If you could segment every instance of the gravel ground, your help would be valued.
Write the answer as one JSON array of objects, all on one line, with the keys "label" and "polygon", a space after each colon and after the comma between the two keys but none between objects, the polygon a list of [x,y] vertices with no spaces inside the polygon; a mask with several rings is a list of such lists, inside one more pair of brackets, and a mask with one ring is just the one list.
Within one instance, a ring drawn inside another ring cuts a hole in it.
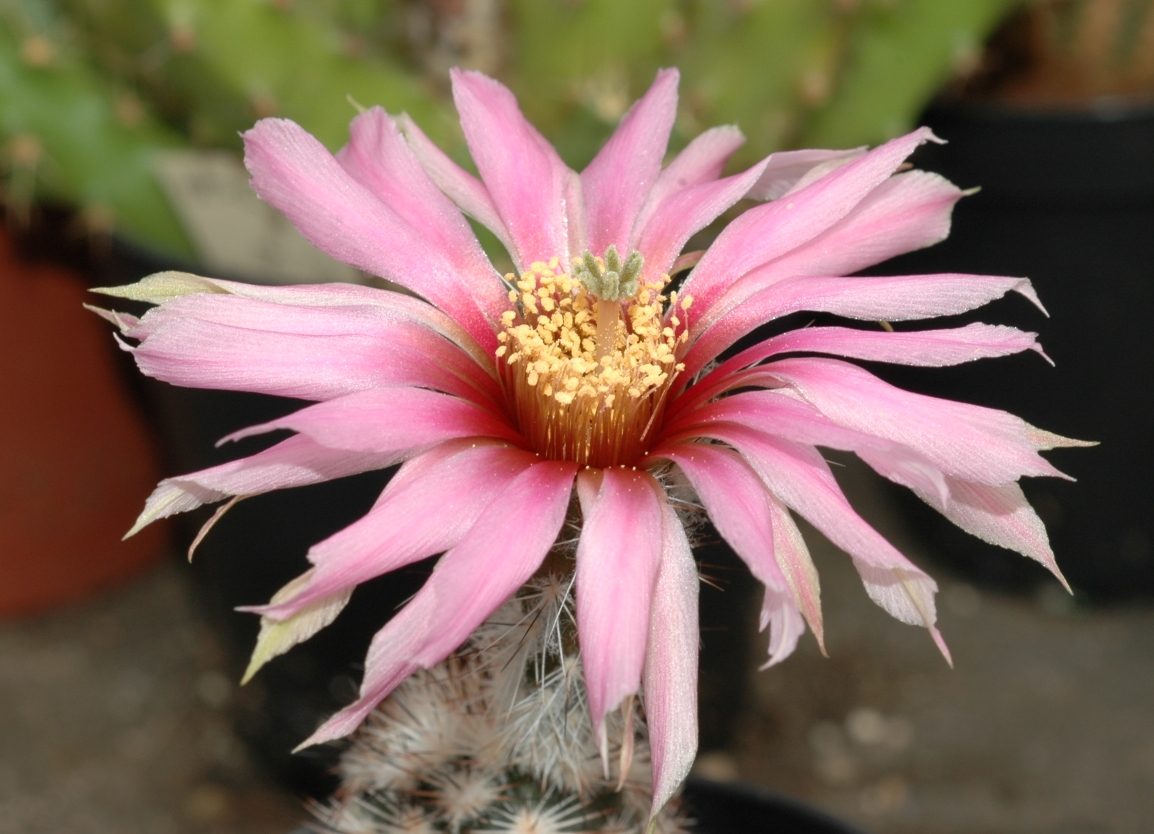
[{"label": "gravel ground", "polygon": [[170,559],[147,575],[98,600],[27,620],[0,625],[0,760],[0,834],[284,834],[304,815],[300,802],[273,786],[256,768],[233,733],[230,712],[236,694],[218,643],[197,616],[185,567]]},{"label": "gravel ground", "polygon": [[[877,834],[1018,834],[1086,834],[1154,831],[1154,607],[1138,605],[1108,609],[1082,607],[1053,584],[1031,599],[998,596],[943,578],[940,625],[955,657],[951,671],[922,630],[895,623],[869,602],[846,558],[813,535],[814,555],[822,572],[828,660],[809,637],[786,664],[750,675],[752,693],[730,749],[711,753],[699,761],[698,772],[722,779],[740,778],[814,803]],[[308,817],[300,801],[275,786],[260,772],[232,732],[231,713],[238,698],[218,644],[191,602],[187,568],[174,560],[96,601],[0,627],[0,781],[0,834],[242,834],[281,834]],[[917,552],[880,504],[866,512],[906,552]]]}]

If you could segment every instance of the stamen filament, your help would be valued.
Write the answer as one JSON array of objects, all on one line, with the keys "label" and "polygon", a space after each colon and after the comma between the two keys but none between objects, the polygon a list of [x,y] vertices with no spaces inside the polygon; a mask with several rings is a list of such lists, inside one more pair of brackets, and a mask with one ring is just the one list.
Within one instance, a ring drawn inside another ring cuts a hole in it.
[{"label": "stamen filament", "polygon": [[519,279],[509,278],[516,289],[510,292],[511,309],[504,313],[496,356],[511,413],[532,449],[545,457],[597,467],[631,464],[645,453],[646,438],[665,406],[670,383],[683,368],[676,355],[688,337],[675,331],[675,319],[664,322],[666,276],[641,283],[637,276],[642,262],[639,255],[620,266],[635,287],[632,296],[606,299],[589,288],[598,278],[619,287],[616,273],[599,269],[597,279],[581,260],[570,265],[580,278],[564,271],[558,259],[535,263]]},{"label": "stamen filament", "polygon": [[618,328],[621,318],[621,305],[617,302],[598,299],[595,308],[595,317],[597,323],[595,361],[600,364],[602,359],[616,350],[617,344]]}]

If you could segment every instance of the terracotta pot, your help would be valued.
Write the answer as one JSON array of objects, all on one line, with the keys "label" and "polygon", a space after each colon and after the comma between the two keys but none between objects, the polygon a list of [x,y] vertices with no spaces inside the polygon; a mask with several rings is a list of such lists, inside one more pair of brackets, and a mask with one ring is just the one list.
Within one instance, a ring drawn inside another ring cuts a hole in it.
[{"label": "terracotta pot", "polygon": [[132,575],[154,562],[167,546],[165,528],[156,527],[126,542],[120,541],[158,478],[159,468],[148,428],[132,404],[118,371],[107,325],[81,306],[92,301],[79,274],[53,265],[21,261],[14,253],[11,240],[0,230],[0,307],[7,313],[0,335],[0,546],[0,617],[24,615],[76,600]]}]

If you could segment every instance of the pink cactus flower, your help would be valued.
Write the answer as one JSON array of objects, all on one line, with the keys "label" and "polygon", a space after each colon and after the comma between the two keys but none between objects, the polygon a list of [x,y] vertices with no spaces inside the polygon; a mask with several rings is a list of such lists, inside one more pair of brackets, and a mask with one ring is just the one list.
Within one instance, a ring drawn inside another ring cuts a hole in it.
[{"label": "pink cactus flower", "polygon": [[[525,119],[508,89],[477,72],[454,72],[453,94],[479,179],[457,166],[410,121],[373,107],[352,121],[350,142],[335,156],[290,120],[264,119],[243,136],[253,188],[322,251],[414,293],[345,285],[268,288],[166,272],[109,293],[158,304],[141,318],[112,313],[143,373],[178,385],[258,392],[313,401],[287,417],[243,430],[230,439],[287,429],[294,435],[255,455],[160,483],[135,527],[203,505],[402,464],[368,515],[309,550],[312,568],[256,610],[266,619],[253,667],[331,623],[358,583],[443,552],[425,587],[374,637],[358,699],[328,720],[305,744],[345,736],[409,674],[442,661],[540,568],[576,501],[582,522],[574,569],[579,639],[594,728],[633,693],[643,693],[651,741],[655,807],[665,802],[690,769],[696,746],[697,570],[669,490],[688,488],[765,589],[761,626],[769,629],[769,664],[790,655],[807,624],[822,639],[818,578],[791,512],[805,518],[851,556],[872,599],[902,622],[923,625],[946,654],[935,624],[935,583],[855,514],[817,447],[853,451],[882,476],[909,488],[966,531],[1039,561],[1060,577],[1043,528],[1018,486],[1020,476],[1062,476],[1038,451],[1073,443],[1004,412],[900,391],[847,359],[938,367],[1039,349],[1034,334],[996,325],[894,332],[877,324],[964,313],[1012,291],[1039,303],[1025,278],[955,274],[847,278],[872,264],[944,239],[960,190],[935,174],[900,168],[915,147],[936,138],[924,128],[869,150],[776,153],[740,174],[720,176],[742,137],[732,126],[708,130],[662,167],[677,105],[677,71],[665,70],[590,164],[578,175]],[[760,325],[799,310],[834,314],[862,324],[796,328],[735,353],[734,344]],[[729,225],[705,253],[681,253],[689,238],[742,200],[759,201]],[[483,252],[464,216],[491,230],[510,252],[517,273],[501,277]],[[669,276],[693,269],[675,292]]]}]

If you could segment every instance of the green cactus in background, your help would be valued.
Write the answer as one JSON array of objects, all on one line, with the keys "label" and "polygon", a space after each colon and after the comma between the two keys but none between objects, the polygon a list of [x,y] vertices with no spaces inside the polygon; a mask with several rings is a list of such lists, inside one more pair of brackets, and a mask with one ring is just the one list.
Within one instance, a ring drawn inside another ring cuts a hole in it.
[{"label": "green cactus in background", "polygon": [[[835,3],[806,0],[777,0],[755,4],[714,4],[703,1],[686,4],[684,27],[698,34],[685,40],[680,52],[687,79],[685,87],[686,111],[693,133],[717,123],[736,122],[748,136],[747,159],[778,149],[799,146],[808,115],[831,98],[837,79],[837,68],[854,29],[855,17]],[[830,146],[847,147],[863,143],[856,137],[840,137]]]},{"label": "green cactus in background", "polygon": [[[7,202],[16,205],[36,194],[74,202],[95,217],[110,213],[118,230],[173,252],[188,248],[149,171],[155,150],[181,146],[241,148],[237,134],[265,115],[293,118],[334,150],[345,141],[354,103],[410,113],[434,139],[462,162],[468,162],[448,97],[447,70],[456,63],[496,75],[515,90],[531,118],[576,168],[588,162],[630,102],[648,86],[659,66],[682,68],[682,104],[674,138],[675,147],[710,125],[736,122],[749,138],[741,163],[786,147],[873,145],[909,128],[922,106],[953,70],[972,64],[987,33],[1019,0],[461,0],[453,4],[428,0],[0,0],[0,140],[6,144]],[[29,46],[48,44],[53,60],[42,64]]]},{"label": "green cactus in background", "polygon": [[627,105],[646,88],[658,66],[677,65],[683,74],[679,138],[683,142],[710,125],[737,123],[750,139],[741,159],[747,163],[772,151],[792,147],[847,147],[877,143],[909,129],[921,108],[953,71],[972,65],[987,34],[1021,0],[746,0],[737,3],[712,0],[647,0],[626,4],[603,0],[509,0],[511,49],[506,77],[532,116],[576,165],[588,161]]},{"label": "green cactus in background", "polygon": [[30,200],[37,195],[78,206],[90,231],[120,230],[179,257],[192,255],[186,238],[152,175],[156,153],[183,144],[181,136],[157,123],[129,90],[115,88],[70,48],[66,31],[42,5],[29,3],[19,7],[4,6],[0,38],[0,139],[4,144],[5,199],[18,215],[26,212]]},{"label": "green cactus in background", "polygon": [[863,3],[839,73],[839,80],[827,103],[815,113],[801,140],[816,146],[865,143],[873,144],[903,132],[935,91],[955,72],[976,67],[984,38],[1016,3],[999,0],[968,0],[959,3],[946,0],[905,0]]},{"label": "green cactus in background", "polygon": [[512,86],[529,119],[543,130],[570,164],[579,167],[590,160],[631,102],[650,85],[658,68],[671,63],[661,31],[661,21],[673,10],[673,0],[638,0],[626,3],[619,0],[587,0],[577,3],[560,0],[508,0],[511,30],[508,69],[503,78]]},{"label": "green cactus in background", "polygon": [[105,48],[105,63],[111,70],[134,74],[151,92],[159,107],[198,143],[239,147],[236,133],[249,127],[254,119],[275,114],[296,120],[334,151],[346,141],[348,121],[354,113],[349,98],[368,106],[381,103],[398,112],[404,109],[420,120],[432,137],[443,142],[452,132],[450,109],[415,74],[381,52],[358,49],[342,33],[331,16],[320,14],[317,5],[288,6],[253,0],[64,0],[72,13],[87,26],[94,49]]}]

